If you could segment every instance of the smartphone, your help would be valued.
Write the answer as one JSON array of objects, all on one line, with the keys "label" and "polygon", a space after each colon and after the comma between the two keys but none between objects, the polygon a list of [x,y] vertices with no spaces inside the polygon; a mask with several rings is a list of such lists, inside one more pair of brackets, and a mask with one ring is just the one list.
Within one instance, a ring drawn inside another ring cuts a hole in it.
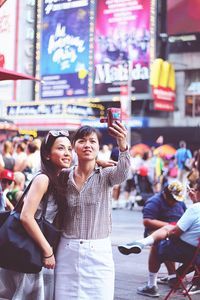
[{"label": "smartphone", "polygon": [[107,111],[107,119],[108,127],[112,126],[115,121],[120,121],[120,122],[122,121],[121,110],[120,108],[108,108]]}]

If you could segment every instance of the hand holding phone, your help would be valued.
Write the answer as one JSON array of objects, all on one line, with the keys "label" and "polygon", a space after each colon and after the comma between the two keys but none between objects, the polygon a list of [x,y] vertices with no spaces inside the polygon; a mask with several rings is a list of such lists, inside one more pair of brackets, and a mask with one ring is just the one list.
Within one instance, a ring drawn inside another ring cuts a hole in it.
[{"label": "hand holding phone", "polygon": [[122,117],[121,110],[120,108],[108,108],[106,114],[107,112],[107,117],[105,118],[100,119],[100,122],[107,122],[109,128],[110,127],[111,127],[115,121],[120,121],[120,122],[122,121]]},{"label": "hand holding phone", "polygon": [[121,109],[117,108],[108,108],[107,110],[108,126],[109,127],[111,127],[115,121],[120,121],[121,123]]}]

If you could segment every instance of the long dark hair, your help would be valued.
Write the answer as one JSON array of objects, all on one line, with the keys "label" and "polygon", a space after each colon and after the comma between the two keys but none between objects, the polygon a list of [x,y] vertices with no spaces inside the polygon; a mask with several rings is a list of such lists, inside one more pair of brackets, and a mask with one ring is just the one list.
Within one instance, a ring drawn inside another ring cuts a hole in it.
[{"label": "long dark hair", "polygon": [[[67,172],[64,178],[64,176],[63,175],[61,179],[60,176],[57,176],[55,167],[51,160],[49,159],[48,158],[51,152],[52,147],[55,141],[58,137],[64,136],[68,138],[66,134],[62,134],[62,130],[57,132],[58,135],[52,135],[47,134],[46,138],[44,138],[41,144],[40,152],[41,162],[41,172],[45,174],[49,177],[50,182],[49,184],[49,188],[53,194],[55,199],[58,206],[58,213],[54,221],[54,225],[55,224],[57,228],[62,229],[63,220],[65,211],[65,203],[66,199],[65,199],[67,187],[68,174]],[[65,178],[67,179],[64,181]],[[64,168],[63,171],[64,173]]]},{"label": "long dark hair", "polygon": [[51,181],[55,180],[55,167],[51,160],[49,159],[48,158],[49,153],[50,155],[51,149],[53,142],[50,148],[48,144],[47,146],[44,138],[41,144],[40,152],[41,162],[41,172],[47,175]]}]

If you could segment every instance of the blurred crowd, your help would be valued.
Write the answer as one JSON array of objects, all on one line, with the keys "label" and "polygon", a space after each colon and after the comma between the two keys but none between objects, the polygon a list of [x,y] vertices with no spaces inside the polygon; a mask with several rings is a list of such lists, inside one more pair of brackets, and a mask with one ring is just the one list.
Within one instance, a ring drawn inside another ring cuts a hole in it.
[{"label": "blurred crowd", "polygon": [[12,140],[6,140],[1,143],[0,154],[0,211],[5,209],[5,208],[9,210],[14,208],[15,205],[22,192],[35,173],[40,169],[40,153],[41,139],[38,138],[34,139],[30,136],[20,137],[16,136]]},{"label": "blurred crowd", "polygon": [[[136,202],[139,206],[143,206],[148,199],[157,192],[160,192],[165,185],[175,179],[181,180],[185,187],[189,184],[190,188],[199,176],[200,168],[200,149],[193,152],[193,154],[187,146],[185,141],[179,141],[179,147],[173,154],[160,151],[160,148],[151,147],[141,144],[144,147],[134,147],[139,145],[130,147],[131,161],[131,165],[128,179],[121,185],[114,186],[112,194],[112,207],[116,209],[119,205],[119,199],[123,191],[123,197],[126,201],[125,206],[132,209]],[[1,200],[0,211],[5,207],[8,209],[12,209],[16,203],[17,199],[22,191],[36,172],[40,169],[40,153],[41,139],[28,136],[16,136],[11,140],[3,141],[0,145],[0,175],[1,189],[0,194]],[[98,157],[99,160],[106,161],[111,160],[118,161],[118,149],[111,144],[104,144],[101,148]]]},{"label": "blurred crowd", "polygon": [[[192,187],[198,178],[200,170],[200,148],[192,153],[185,141],[179,141],[179,149],[174,149],[174,152],[170,151],[162,151],[162,147],[146,147],[142,144],[140,145],[144,147],[137,147],[133,146],[130,148],[131,160],[131,166],[128,179],[120,186],[114,187],[113,192],[113,208],[117,208],[119,205],[119,201],[120,193],[124,192],[124,196],[126,200],[126,207],[131,208],[134,206],[135,202],[141,206],[154,194],[160,192],[167,184],[176,179],[183,183],[185,190],[187,186]],[[113,159],[113,154],[115,155],[114,160],[117,160],[116,149],[110,144],[108,145],[103,145],[100,151],[98,158],[107,160],[108,159]]]}]

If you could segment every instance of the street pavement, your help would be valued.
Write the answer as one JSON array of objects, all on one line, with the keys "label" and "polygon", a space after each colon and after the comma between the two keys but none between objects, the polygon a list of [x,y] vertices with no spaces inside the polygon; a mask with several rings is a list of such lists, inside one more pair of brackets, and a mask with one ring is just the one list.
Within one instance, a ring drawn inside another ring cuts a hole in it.
[{"label": "street pavement", "polygon": [[[132,241],[137,239],[143,237],[143,230],[144,230],[142,222],[142,208],[135,205],[132,211],[124,208],[122,209],[113,209],[112,213],[113,223],[113,228],[111,238],[112,238],[113,258],[114,256],[116,274],[115,289],[115,295],[114,300],[148,300],[152,298],[146,296],[138,295],[136,291],[138,286],[142,286],[147,283],[148,269],[148,259],[149,249],[145,248],[140,254],[131,254],[127,256],[120,254],[117,248],[117,245]],[[160,297],[156,299],[164,299],[167,294],[169,290],[168,286],[159,284],[159,291]],[[171,300],[176,299],[178,300],[187,299],[187,298],[179,292],[179,294],[173,294],[170,298]],[[159,276],[165,276],[167,273],[163,264],[160,270]],[[194,300],[200,300],[200,294],[190,296]]]}]

